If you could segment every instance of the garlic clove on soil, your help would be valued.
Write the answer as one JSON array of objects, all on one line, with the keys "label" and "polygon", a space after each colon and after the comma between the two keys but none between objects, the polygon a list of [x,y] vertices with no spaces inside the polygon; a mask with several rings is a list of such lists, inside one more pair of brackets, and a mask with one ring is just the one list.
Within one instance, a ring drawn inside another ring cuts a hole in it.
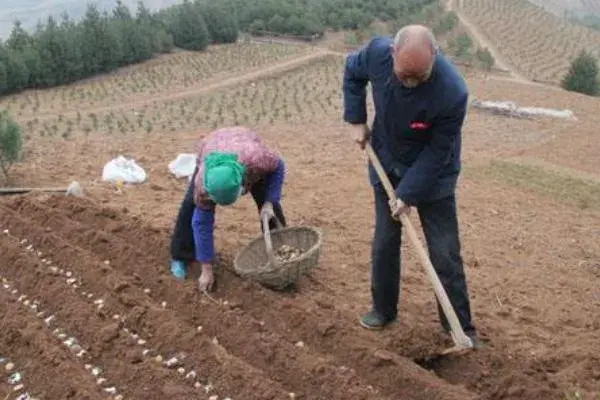
[{"label": "garlic clove on soil", "polygon": [[175,357],[173,357],[171,358],[165,362],[165,364],[167,367],[171,367],[176,365],[178,362],[179,360]]},{"label": "garlic clove on soil", "polygon": [[22,376],[20,372],[16,372],[10,376],[8,380],[9,383],[14,385],[15,384],[19,383],[22,379]]},{"label": "garlic clove on soil", "polygon": [[192,370],[193,371],[188,372],[185,377],[187,379],[195,378],[196,376],[196,372]]}]

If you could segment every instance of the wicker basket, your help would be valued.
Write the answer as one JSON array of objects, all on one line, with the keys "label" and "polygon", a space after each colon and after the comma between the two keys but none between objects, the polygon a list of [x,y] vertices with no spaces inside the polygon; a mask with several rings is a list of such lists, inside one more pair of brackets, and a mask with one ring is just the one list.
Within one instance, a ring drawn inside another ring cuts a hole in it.
[{"label": "wicker basket", "polygon": [[269,258],[266,248],[266,242],[264,236],[255,239],[239,252],[234,261],[234,269],[239,276],[257,281],[267,287],[278,290],[283,290],[296,283],[300,276],[318,265],[322,240],[322,234],[320,230],[310,227],[287,227],[270,232],[273,249],[277,249],[284,244],[298,249],[302,252],[299,257],[286,261],[280,261],[274,266],[268,262]]}]

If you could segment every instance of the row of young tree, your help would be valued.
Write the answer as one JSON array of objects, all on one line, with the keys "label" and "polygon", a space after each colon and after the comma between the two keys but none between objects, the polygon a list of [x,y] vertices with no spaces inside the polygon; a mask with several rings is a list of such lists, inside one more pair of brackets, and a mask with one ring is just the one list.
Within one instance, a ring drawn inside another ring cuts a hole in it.
[{"label": "row of young tree", "polygon": [[0,41],[0,95],[18,92],[28,88],[41,88],[70,83],[80,79],[111,71],[123,66],[147,60],[161,53],[169,52],[175,47],[202,52],[210,43],[231,43],[237,41],[239,31],[255,34],[283,34],[303,36],[319,36],[327,29],[359,29],[370,24],[375,18],[400,24],[435,0],[295,0],[190,0],[153,13],[140,1],[134,14],[119,0],[112,12],[100,12],[96,5],[90,3],[81,21],[73,21],[65,12],[60,18],[50,17],[44,22],[40,21],[33,33],[26,32],[17,21],[5,43]]},{"label": "row of young tree", "polygon": [[336,30],[345,29],[360,29],[367,26],[377,19],[387,22],[401,23],[409,21],[410,17],[421,11],[425,6],[438,2],[438,0],[285,0],[219,0],[236,13],[238,23],[241,29],[250,33],[258,34],[264,32],[310,36],[322,34],[325,28]]}]

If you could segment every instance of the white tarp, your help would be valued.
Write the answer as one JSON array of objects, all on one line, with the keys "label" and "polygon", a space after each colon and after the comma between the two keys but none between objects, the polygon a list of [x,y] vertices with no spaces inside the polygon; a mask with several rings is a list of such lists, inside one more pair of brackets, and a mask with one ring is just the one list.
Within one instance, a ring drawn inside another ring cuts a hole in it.
[{"label": "white tarp", "polygon": [[193,174],[196,164],[196,154],[188,154],[184,153],[178,155],[177,158],[170,162],[168,166],[170,172],[175,175],[177,179],[185,177],[188,177],[188,181]]},{"label": "white tarp", "polygon": [[521,117],[545,116],[568,119],[576,119],[572,111],[567,109],[559,110],[547,108],[533,107],[520,107],[515,101],[497,101],[479,100],[477,99],[472,101],[471,105],[476,108],[489,110],[496,113],[510,116]]},{"label": "white tarp", "polygon": [[136,183],[141,183],[145,181],[147,177],[147,175],[143,168],[138,165],[133,159],[128,159],[123,156],[119,156],[106,164],[103,169],[102,180],[105,181],[109,181],[115,183],[119,181],[123,183],[135,184]]}]

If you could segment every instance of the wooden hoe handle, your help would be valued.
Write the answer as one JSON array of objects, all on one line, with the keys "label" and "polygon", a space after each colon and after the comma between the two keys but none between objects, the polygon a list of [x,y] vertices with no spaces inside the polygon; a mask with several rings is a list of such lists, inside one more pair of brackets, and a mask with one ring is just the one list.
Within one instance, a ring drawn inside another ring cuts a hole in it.
[{"label": "wooden hoe handle", "polygon": [[[400,219],[402,224],[406,229],[409,237],[416,250],[421,261],[424,266],[437,298],[441,305],[444,313],[451,327],[451,334],[457,349],[465,349],[472,348],[473,344],[470,338],[466,335],[450,302],[446,292],[440,281],[428,255],[418,237],[415,229],[406,214],[402,214]],[[391,183],[370,143],[367,143],[365,149],[390,199],[395,199],[396,195]]]}]

